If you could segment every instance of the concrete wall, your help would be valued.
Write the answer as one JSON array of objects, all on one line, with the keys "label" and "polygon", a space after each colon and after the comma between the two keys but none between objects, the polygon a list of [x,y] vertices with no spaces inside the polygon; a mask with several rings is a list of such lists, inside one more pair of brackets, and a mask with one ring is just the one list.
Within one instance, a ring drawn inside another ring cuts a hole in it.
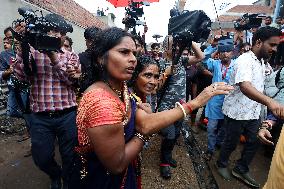
[{"label": "concrete wall", "polygon": [[[31,8],[34,10],[38,9],[43,11],[44,16],[45,14],[49,13],[49,12],[39,8],[39,7],[33,5],[21,0],[0,0],[0,34],[1,40],[4,36],[3,32],[6,27],[11,26],[12,22],[17,19],[22,18],[22,16],[18,14],[17,10],[18,10],[19,7],[26,7],[26,6]],[[85,46],[85,42],[83,34],[84,30],[84,29],[72,23],[71,23],[73,27],[73,33],[68,33],[67,35],[72,38],[74,42],[73,46],[74,50],[78,53],[84,51],[86,47]],[[2,39],[0,43],[1,45],[1,52],[3,49]]]},{"label": "concrete wall", "polygon": [[114,16],[112,13],[110,13],[106,16],[97,16],[96,18],[100,20],[110,27],[115,27],[116,26],[114,22],[114,18],[111,17]]}]

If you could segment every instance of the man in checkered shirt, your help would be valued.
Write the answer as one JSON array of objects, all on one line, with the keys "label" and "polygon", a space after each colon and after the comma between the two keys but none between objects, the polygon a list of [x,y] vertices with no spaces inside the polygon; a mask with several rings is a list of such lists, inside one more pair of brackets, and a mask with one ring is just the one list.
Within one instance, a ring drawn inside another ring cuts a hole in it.
[{"label": "man in checkered shirt", "polygon": [[[74,80],[71,73],[78,73],[79,65],[78,57],[63,49],[60,53],[53,52],[41,53],[30,46],[30,58],[29,65],[32,70],[33,74],[26,74],[21,52],[17,53],[17,60],[14,67],[15,74],[19,80],[24,80],[30,82],[31,86],[30,91],[30,104],[31,114],[30,131],[32,147],[32,154],[35,164],[51,178],[51,189],[61,189],[61,177],[63,180],[63,188],[67,188],[68,173],[72,165],[72,159],[77,139],[76,118],[76,98],[73,85]],[[57,139],[62,160],[62,168],[58,165],[54,159],[55,139]],[[45,18],[51,22],[67,24],[61,16],[54,14],[48,14]],[[61,33],[65,33],[64,28],[59,24],[58,28],[53,29],[47,34],[61,38]]]}]

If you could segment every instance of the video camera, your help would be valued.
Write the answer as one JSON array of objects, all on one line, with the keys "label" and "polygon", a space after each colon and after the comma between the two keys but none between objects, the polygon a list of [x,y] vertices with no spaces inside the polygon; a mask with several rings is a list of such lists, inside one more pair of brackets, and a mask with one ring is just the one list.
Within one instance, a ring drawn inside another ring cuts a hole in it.
[{"label": "video camera", "polygon": [[[177,57],[178,60],[184,48],[188,47],[189,48],[191,47],[192,41],[199,42],[206,41],[210,33],[211,21],[209,17],[202,11],[201,10],[189,11],[184,11],[181,13],[176,14],[176,10],[170,12],[172,16],[169,21],[168,28],[168,34],[173,36],[173,56]],[[174,64],[177,61],[173,61]],[[178,47],[178,49],[175,48]]]},{"label": "video camera", "polygon": [[239,31],[248,30],[250,30],[252,28],[256,28],[260,27],[262,22],[262,18],[258,16],[260,15],[258,14],[249,14],[247,13],[245,14],[238,20],[234,22],[234,28]]},{"label": "video camera", "polygon": [[[25,30],[23,35],[16,32],[13,33],[16,39],[22,42],[25,41],[37,50],[42,52],[55,51],[59,51],[61,47],[61,38],[48,35],[47,33],[52,30],[66,32],[73,32],[73,27],[64,21],[63,17],[55,14],[49,14],[45,17],[43,16],[42,11],[38,11],[39,10],[34,11],[31,9],[24,7],[18,9],[18,13],[25,19],[19,19],[14,21],[12,25],[14,26],[23,22],[25,23]],[[38,12],[40,12],[40,15],[35,14]]]},{"label": "video camera", "polygon": [[136,28],[134,27],[138,25],[142,25],[145,23],[141,21],[140,22],[139,17],[142,17],[144,13],[142,5],[145,5],[145,3],[141,2],[132,2],[126,9],[125,7],[126,12],[126,16],[123,20],[122,23],[128,28]]},{"label": "video camera", "polygon": [[203,41],[207,39],[210,33],[211,22],[210,18],[202,11],[200,10],[197,10],[193,11],[183,11],[182,13],[177,15],[170,18],[168,26],[168,34],[174,36],[172,37],[181,43],[186,43],[190,44],[191,42],[192,41],[199,42]]}]

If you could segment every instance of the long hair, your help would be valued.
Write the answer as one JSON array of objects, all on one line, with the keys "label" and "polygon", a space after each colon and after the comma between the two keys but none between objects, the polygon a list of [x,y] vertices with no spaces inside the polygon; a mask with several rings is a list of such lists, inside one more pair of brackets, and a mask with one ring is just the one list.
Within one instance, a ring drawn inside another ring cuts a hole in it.
[{"label": "long hair", "polygon": [[[89,87],[92,84],[97,81],[102,81],[106,79],[108,74],[107,69],[106,71],[106,66],[108,59],[108,51],[120,43],[123,37],[131,37],[135,43],[135,41],[131,34],[124,30],[116,27],[111,27],[113,28],[108,28],[99,32],[98,33],[95,39],[95,42],[93,46],[89,52],[92,58],[90,69],[86,70],[86,73],[81,73],[85,75],[85,79]],[[99,61],[100,58],[104,63],[105,64],[101,64]]]},{"label": "long hair", "polygon": [[150,65],[157,65],[160,71],[160,67],[158,62],[154,60],[151,56],[147,55],[142,55],[138,57],[137,58],[137,65],[135,69],[133,75],[132,73],[132,78],[129,80],[128,85],[130,87],[134,87],[137,79],[140,73],[146,68]]}]

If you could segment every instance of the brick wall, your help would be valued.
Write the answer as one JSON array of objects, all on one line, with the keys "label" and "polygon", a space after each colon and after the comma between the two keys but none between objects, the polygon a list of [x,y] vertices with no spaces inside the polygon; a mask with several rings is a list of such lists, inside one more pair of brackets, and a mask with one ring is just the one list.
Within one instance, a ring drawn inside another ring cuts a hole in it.
[{"label": "brick wall", "polygon": [[271,0],[270,2],[270,6],[274,9],[276,6],[276,0]]},{"label": "brick wall", "polygon": [[25,1],[40,7],[49,11],[55,13],[62,15],[65,19],[78,25],[85,28],[89,26],[96,26],[100,28],[104,28],[107,27],[103,22],[98,19],[92,14],[75,2],[76,1],[70,0],[25,0]]}]

